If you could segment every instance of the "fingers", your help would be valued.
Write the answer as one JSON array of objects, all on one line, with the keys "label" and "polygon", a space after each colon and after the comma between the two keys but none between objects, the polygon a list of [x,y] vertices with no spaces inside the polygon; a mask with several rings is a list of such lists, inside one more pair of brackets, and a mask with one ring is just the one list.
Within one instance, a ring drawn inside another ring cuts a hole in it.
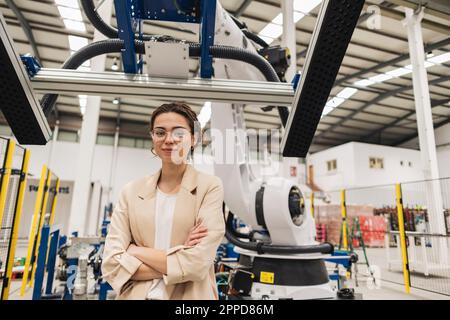
[{"label": "fingers", "polygon": [[202,238],[206,236],[207,235],[207,231],[205,229],[205,231],[192,234],[189,238],[189,240],[201,239]]},{"label": "fingers", "polygon": [[201,239],[207,236],[207,228],[203,226],[199,226],[198,229],[195,230],[190,233],[186,242],[187,244],[187,245],[191,246],[195,245],[199,243]]},{"label": "fingers", "polygon": [[196,240],[192,240],[187,243],[188,246],[194,246],[201,242],[201,239],[194,239]]}]

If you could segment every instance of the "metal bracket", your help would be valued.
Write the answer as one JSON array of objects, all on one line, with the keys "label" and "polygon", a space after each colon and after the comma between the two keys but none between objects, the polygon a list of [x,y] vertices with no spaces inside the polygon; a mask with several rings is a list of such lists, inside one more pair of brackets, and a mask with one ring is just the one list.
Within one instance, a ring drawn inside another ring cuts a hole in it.
[{"label": "metal bracket", "polygon": [[42,68],[37,59],[29,54],[25,54],[20,56],[22,61],[23,62],[30,77],[31,78],[35,76],[39,71]]},{"label": "metal bracket", "polygon": [[[185,43],[179,43],[150,41],[145,43],[145,55],[147,68],[147,72],[150,76],[189,79],[189,46]],[[166,62],[170,60],[170,64]]]}]

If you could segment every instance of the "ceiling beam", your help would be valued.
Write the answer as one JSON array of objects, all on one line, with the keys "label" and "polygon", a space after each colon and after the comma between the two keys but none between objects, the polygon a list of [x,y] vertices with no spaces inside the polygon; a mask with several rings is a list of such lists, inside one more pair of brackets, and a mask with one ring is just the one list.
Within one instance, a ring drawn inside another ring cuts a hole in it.
[{"label": "ceiling beam", "polygon": [[246,10],[253,0],[244,0],[237,10],[235,11],[233,15],[237,18],[239,18],[244,12]]},{"label": "ceiling beam", "polygon": [[8,6],[14,13],[16,15],[19,22],[32,48],[34,55],[38,60],[38,61],[42,61],[41,60],[37,44],[30,26],[27,20],[14,2],[13,0],[5,0],[5,1]]},{"label": "ceiling beam", "polygon": [[[411,86],[401,88],[384,93],[369,101],[359,108],[355,110],[332,126],[325,132],[318,135],[319,138],[325,134],[333,131],[333,129],[337,127],[343,123],[344,121],[349,120],[354,116],[360,111],[365,109],[374,104],[378,103],[378,102],[390,97],[394,96],[399,93],[409,90],[413,89],[413,88],[412,84]],[[450,80],[450,76],[446,76],[429,81],[429,84],[437,83],[442,82],[448,81]],[[332,117],[332,114],[328,115]]]},{"label": "ceiling beam", "polygon": [[[365,141],[369,139],[373,136],[379,134],[385,130],[389,128],[394,126],[400,122],[404,120],[406,120],[415,113],[415,111],[411,111],[405,115],[387,124],[382,127],[371,132],[362,138]],[[443,105],[450,102],[450,98],[446,99],[445,99],[438,101],[434,101],[431,105],[432,109],[438,106]]]},{"label": "ceiling beam", "polygon": [[[369,68],[360,71],[353,74],[348,75],[336,81],[334,85],[341,85],[342,83],[351,79],[361,77],[361,78],[368,73],[373,72],[385,67],[390,66],[396,65],[398,63],[409,59],[409,53],[403,54],[397,57],[387,61],[378,64]],[[425,46],[424,53],[431,51],[450,45],[450,38],[448,38],[430,45]]]}]

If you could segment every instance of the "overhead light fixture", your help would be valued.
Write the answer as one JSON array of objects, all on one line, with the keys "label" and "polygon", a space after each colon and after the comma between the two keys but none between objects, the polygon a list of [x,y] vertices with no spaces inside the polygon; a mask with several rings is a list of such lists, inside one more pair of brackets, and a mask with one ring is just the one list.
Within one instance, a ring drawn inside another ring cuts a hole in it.
[{"label": "overhead light fixture", "polygon": [[329,106],[325,106],[323,110],[321,118],[322,117],[323,117],[330,113],[333,109],[334,111],[334,108]]},{"label": "overhead light fixture", "polygon": [[386,74],[394,77],[398,77],[411,73],[411,71],[410,69],[402,68],[399,68],[386,72]]},{"label": "overhead light fixture", "polygon": [[380,74],[369,78],[369,81],[372,81],[378,83],[385,82],[383,81],[389,80],[393,78],[393,76],[388,74]]},{"label": "overhead light fixture", "polygon": [[307,0],[309,1],[301,0],[303,1],[298,0],[296,1],[294,1],[294,11],[297,11],[302,13],[307,14],[320,4],[322,0]]},{"label": "overhead light fixture", "polygon": [[366,79],[362,79],[364,80],[360,80],[354,83],[354,85],[358,86],[363,87],[369,86],[375,83],[376,82]]},{"label": "overhead light fixture", "polygon": [[120,103],[120,99],[116,98],[114,98],[114,100],[112,102],[113,104],[118,105]]},{"label": "overhead light fixture", "polygon": [[345,88],[337,94],[337,97],[347,99],[351,97],[353,95],[359,90],[355,88]]},{"label": "overhead light fixture", "polygon": [[326,106],[330,107],[335,108],[337,107],[345,101],[345,99],[343,98],[337,97],[335,97],[333,98],[326,103]]},{"label": "overhead light fixture", "polygon": [[79,8],[78,0],[55,0],[55,3],[60,6],[63,6],[71,8]]},{"label": "overhead light fixture", "polygon": [[436,64],[440,64],[444,63],[448,61],[450,61],[450,52],[448,52],[437,56],[431,57],[433,58],[428,59],[428,63],[429,62]]}]

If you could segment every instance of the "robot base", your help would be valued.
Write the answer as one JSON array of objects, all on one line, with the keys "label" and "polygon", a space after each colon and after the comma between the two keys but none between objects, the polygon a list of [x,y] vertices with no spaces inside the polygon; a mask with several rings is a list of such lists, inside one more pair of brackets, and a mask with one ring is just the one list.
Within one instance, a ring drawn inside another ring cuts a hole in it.
[{"label": "robot base", "polygon": [[336,292],[332,290],[329,284],[325,284],[312,286],[284,286],[272,285],[260,283],[254,283],[252,287],[251,296],[253,299],[262,300],[271,300],[288,299],[299,300],[322,299],[336,299]]},{"label": "robot base", "polygon": [[241,255],[241,261],[245,261],[250,262],[250,270],[255,276],[250,295],[252,299],[292,299],[296,300],[317,299],[336,299],[336,292],[330,287],[328,273],[323,259],[288,259],[258,256],[250,257]]}]

